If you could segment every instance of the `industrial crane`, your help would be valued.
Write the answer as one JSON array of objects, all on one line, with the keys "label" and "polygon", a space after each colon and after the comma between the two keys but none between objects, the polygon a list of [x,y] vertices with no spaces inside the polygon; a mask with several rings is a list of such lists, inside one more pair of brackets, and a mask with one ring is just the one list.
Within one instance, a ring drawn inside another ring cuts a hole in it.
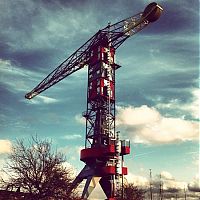
[{"label": "industrial crane", "polygon": [[105,194],[108,200],[114,200],[116,196],[116,191],[119,190],[121,182],[121,177],[127,174],[127,167],[124,167],[123,162],[123,156],[130,153],[130,144],[129,140],[120,140],[118,132],[115,131],[115,72],[120,66],[115,63],[115,51],[124,41],[144,28],[149,24],[157,20],[160,16],[163,10],[161,6],[154,2],[148,5],[144,11],[123,20],[112,25],[111,24],[100,30],[53,71],[40,83],[30,92],[25,95],[25,98],[31,99],[71,74],[81,69],[86,66],[88,66],[88,77],[87,100],[87,109],[83,114],[86,120],[86,127],[85,148],[81,150],[80,156],[80,160],[84,162],[85,166],[73,182],[71,189],[75,188],[86,178],[86,182],[82,194],[82,199],[88,199],[95,186],[99,183]]}]

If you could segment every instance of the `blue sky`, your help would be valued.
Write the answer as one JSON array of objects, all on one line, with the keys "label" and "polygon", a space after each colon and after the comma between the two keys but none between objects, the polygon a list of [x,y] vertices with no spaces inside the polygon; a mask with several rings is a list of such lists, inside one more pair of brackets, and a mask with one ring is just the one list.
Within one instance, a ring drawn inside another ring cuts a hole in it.
[{"label": "blue sky", "polygon": [[[86,108],[87,69],[80,70],[41,94],[30,101],[25,99],[24,95],[31,90],[57,66],[100,29],[106,26],[108,22],[114,23],[142,11],[150,1],[146,0],[106,1],[89,0],[81,1],[55,1],[51,0],[29,1],[22,0],[16,1],[0,1],[0,128],[0,151],[1,165],[4,161],[5,153],[10,151],[10,147],[16,138],[28,138],[36,133],[40,138],[47,138],[52,139],[54,147],[65,153],[68,160],[78,171],[84,166],[79,160],[79,150],[84,146],[85,126],[81,114]],[[141,181],[147,180],[150,167],[155,176],[160,173],[173,177],[174,182],[197,187],[199,165],[198,164],[199,144],[198,140],[199,112],[199,26],[199,2],[195,0],[178,0],[174,1],[166,0],[158,0],[165,10],[160,19],[126,41],[116,52],[116,60],[122,67],[116,73],[116,80],[117,130],[121,130],[121,138],[131,138],[131,147],[132,153],[126,159],[132,181],[136,180]]]}]

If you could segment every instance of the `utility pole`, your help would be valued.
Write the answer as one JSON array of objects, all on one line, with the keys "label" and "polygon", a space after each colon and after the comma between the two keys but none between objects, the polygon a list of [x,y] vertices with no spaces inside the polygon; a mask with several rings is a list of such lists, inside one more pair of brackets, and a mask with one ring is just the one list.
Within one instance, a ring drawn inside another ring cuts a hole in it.
[{"label": "utility pole", "polygon": [[152,169],[149,169],[150,173],[150,199],[153,200],[152,187]]},{"label": "utility pole", "polygon": [[163,186],[161,174],[160,175],[160,200],[164,199],[163,198],[163,193],[162,195],[163,191]]},{"label": "utility pole", "polygon": [[[122,173],[122,199],[124,199],[124,175]],[[124,159],[124,155],[122,155],[122,166],[123,168]]]},{"label": "utility pole", "polygon": [[[122,199],[124,199],[124,176],[122,172],[122,195],[121,193]],[[124,166],[124,155],[122,153],[122,170]]]},{"label": "utility pole", "polygon": [[186,186],[185,188],[184,186],[184,194],[185,200],[187,200],[187,199]]}]

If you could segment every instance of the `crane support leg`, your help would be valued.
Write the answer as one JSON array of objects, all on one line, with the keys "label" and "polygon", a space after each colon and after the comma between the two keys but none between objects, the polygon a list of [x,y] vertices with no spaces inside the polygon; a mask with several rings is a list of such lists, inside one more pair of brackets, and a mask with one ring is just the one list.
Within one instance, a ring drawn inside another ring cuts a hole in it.
[{"label": "crane support leg", "polygon": [[87,199],[95,188],[99,181],[101,177],[89,176],[91,177],[87,177],[86,183],[83,191],[82,196],[83,199]]},{"label": "crane support leg", "polygon": [[100,181],[100,184],[102,188],[108,199],[109,199],[113,198],[114,200],[114,194],[115,196],[114,191],[114,179],[113,181],[111,176],[109,177],[102,177]]},{"label": "crane support leg", "polygon": [[70,187],[68,192],[70,192],[74,189],[78,187],[78,185],[84,180],[82,179],[87,179],[88,177],[92,177],[94,175],[94,171],[86,165],[85,165],[83,169],[81,171],[77,176],[73,182],[71,186],[72,187]]}]

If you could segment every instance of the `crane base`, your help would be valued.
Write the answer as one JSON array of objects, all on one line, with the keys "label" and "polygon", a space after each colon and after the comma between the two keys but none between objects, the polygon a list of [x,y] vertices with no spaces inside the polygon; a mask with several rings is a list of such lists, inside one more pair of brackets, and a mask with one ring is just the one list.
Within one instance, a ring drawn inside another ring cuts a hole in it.
[{"label": "crane base", "polygon": [[84,179],[86,179],[86,181],[83,192],[81,198],[84,199],[88,199],[90,195],[97,185],[99,183],[108,200],[115,200],[114,195],[114,183],[111,176],[99,176],[99,174],[95,172],[95,170],[86,165],[85,166],[78,175],[72,184],[72,188],[76,188],[83,180]]}]

